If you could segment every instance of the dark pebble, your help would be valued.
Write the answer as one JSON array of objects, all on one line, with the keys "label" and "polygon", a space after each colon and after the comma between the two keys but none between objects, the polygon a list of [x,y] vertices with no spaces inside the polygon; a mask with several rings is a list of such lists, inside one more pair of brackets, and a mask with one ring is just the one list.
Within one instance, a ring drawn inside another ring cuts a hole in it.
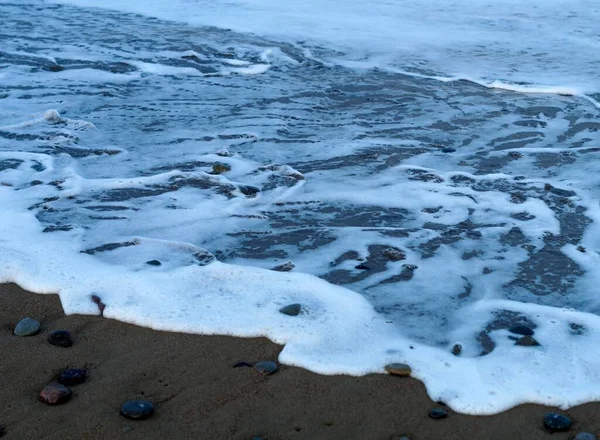
[{"label": "dark pebble", "polygon": [[573,440],[597,440],[597,437],[594,435],[590,433],[584,432],[580,433],[578,433],[574,438]]},{"label": "dark pebble", "polygon": [[455,344],[452,348],[452,354],[456,356],[459,356],[462,352],[462,345],[460,344]]},{"label": "dark pebble", "polygon": [[456,149],[452,147],[443,147],[441,151],[445,153],[451,153],[456,152]]},{"label": "dark pebble", "polygon": [[141,420],[145,419],[149,417],[153,414],[154,410],[154,405],[150,402],[146,400],[129,400],[124,403],[121,407],[120,414],[127,418],[134,420]]},{"label": "dark pebble", "polygon": [[362,270],[370,270],[370,267],[363,263],[360,264],[354,267],[357,269]]},{"label": "dark pebble", "polygon": [[57,381],[61,384],[69,386],[77,385],[85,382],[87,376],[87,372],[85,369],[73,368],[68,368],[61,372]]},{"label": "dark pebble", "polygon": [[516,325],[509,328],[509,332],[525,336],[531,336],[535,333],[534,330],[527,326],[523,325]]},{"label": "dark pebble", "polygon": [[255,197],[258,192],[259,194],[260,190],[260,189],[254,186],[248,185],[239,185],[238,187],[240,191],[243,194],[248,197]]},{"label": "dark pebble", "polygon": [[147,265],[156,266],[161,266],[162,263],[158,260],[151,260],[146,262]]},{"label": "dark pebble", "polygon": [[260,374],[264,376],[273,374],[277,371],[278,367],[276,363],[269,361],[262,361],[255,364],[254,367]]},{"label": "dark pebble", "polygon": [[280,309],[279,312],[286,315],[291,316],[295,316],[299,315],[302,309],[302,308],[301,304],[295,303],[286,306]]},{"label": "dark pebble", "polygon": [[429,417],[433,419],[442,419],[447,417],[448,415],[447,411],[442,409],[436,408],[437,409],[432,409],[429,413]]},{"label": "dark pebble", "polygon": [[69,332],[65,330],[59,330],[51,333],[48,337],[48,341],[53,345],[66,348],[72,346],[73,342],[71,336]]},{"label": "dark pebble", "polygon": [[527,347],[540,346],[540,345],[536,339],[535,339],[531,336],[524,336],[520,338],[515,342],[515,345],[523,346]]},{"label": "dark pebble", "polygon": [[36,334],[40,332],[41,324],[37,320],[27,317],[17,323],[14,330],[14,335],[19,336],[31,336]]},{"label": "dark pebble", "polygon": [[70,400],[72,395],[69,389],[63,385],[56,382],[54,382],[45,386],[40,393],[40,400],[45,403],[51,405],[57,405],[65,403]]},{"label": "dark pebble", "polygon": [[272,268],[272,270],[282,272],[288,272],[294,269],[295,265],[291,260],[280,265],[278,265]]},{"label": "dark pebble", "polygon": [[572,421],[567,417],[563,415],[554,413],[549,413],[544,416],[543,423],[546,428],[553,432],[561,432],[568,431],[572,425]]}]

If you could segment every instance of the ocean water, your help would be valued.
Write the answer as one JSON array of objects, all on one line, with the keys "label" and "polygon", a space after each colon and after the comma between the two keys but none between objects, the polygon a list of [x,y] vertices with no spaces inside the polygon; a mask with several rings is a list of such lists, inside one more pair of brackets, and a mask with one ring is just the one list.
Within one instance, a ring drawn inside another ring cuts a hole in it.
[{"label": "ocean water", "polygon": [[[99,314],[91,295],[101,297],[107,317],[163,330],[243,336],[264,336],[285,345],[279,361],[324,374],[366,374],[381,371],[390,362],[407,362],[435,400],[441,400],[459,412],[490,415],[526,401],[568,407],[600,398],[600,226],[600,77],[600,6],[591,1],[404,1],[308,0],[291,4],[269,0],[234,0],[220,4],[202,0],[0,1],[0,282],[14,282],[37,293],[58,293],[67,313]],[[534,328],[539,347],[519,347],[508,328],[520,324]],[[302,313],[295,318],[278,312],[289,303],[302,303]],[[290,273],[271,270],[289,261],[295,265]]]}]

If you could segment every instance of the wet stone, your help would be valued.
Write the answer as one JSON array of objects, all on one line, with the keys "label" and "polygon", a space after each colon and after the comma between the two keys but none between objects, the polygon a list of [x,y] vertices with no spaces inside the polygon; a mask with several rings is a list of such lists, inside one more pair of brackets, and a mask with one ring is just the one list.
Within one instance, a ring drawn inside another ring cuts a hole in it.
[{"label": "wet stone", "polygon": [[70,399],[72,395],[70,390],[62,384],[54,382],[45,386],[40,393],[40,400],[45,403],[51,405],[57,405],[66,403]]},{"label": "wet stone", "polygon": [[125,417],[129,419],[136,420],[141,420],[145,419],[149,417],[153,414],[154,410],[154,405],[150,401],[144,400],[129,400],[124,403],[121,407],[120,414]]},{"label": "wet stone", "polygon": [[539,346],[540,346],[536,339],[535,339],[531,336],[524,336],[520,338],[515,342],[515,345],[528,347]]},{"label": "wet stone", "polygon": [[442,419],[447,417],[448,415],[447,411],[443,409],[437,408],[436,409],[432,409],[429,413],[429,417],[433,419]]},{"label": "wet stone", "polygon": [[597,440],[597,437],[593,434],[585,432],[581,432],[583,433],[578,433],[574,438],[573,440]]},{"label": "wet stone", "polygon": [[214,174],[219,174],[227,172],[231,170],[231,166],[225,163],[221,162],[215,162],[213,165],[213,170],[212,170]]},{"label": "wet stone", "polygon": [[460,344],[455,344],[452,348],[451,352],[452,352],[453,355],[458,356],[462,353],[462,345]]},{"label": "wet stone", "polygon": [[363,263],[360,264],[354,267],[357,269],[362,270],[370,270],[370,267]]},{"label": "wet stone", "polygon": [[451,153],[456,152],[456,149],[452,147],[443,147],[441,151],[445,153]]},{"label": "wet stone", "polygon": [[37,320],[27,317],[17,323],[13,332],[17,336],[31,336],[36,334],[40,332],[41,324]]},{"label": "wet stone", "polygon": [[397,249],[393,248],[388,248],[383,251],[383,256],[389,260],[390,261],[400,261],[405,259],[406,258],[405,254],[401,251]]},{"label": "wet stone", "polygon": [[286,306],[280,309],[279,312],[286,315],[291,316],[295,316],[299,315],[302,309],[302,305],[298,303],[294,303]]},{"label": "wet stone", "polygon": [[411,376],[412,370],[410,366],[404,363],[393,363],[385,366],[385,371],[392,375],[406,377]]},{"label": "wet stone", "polygon": [[255,364],[254,367],[260,374],[264,376],[273,374],[277,371],[278,367],[276,363],[269,361],[262,361]]},{"label": "wet stone", "polygon": [[295,264],[291,261],[288,261],[280,265],[278,265],[272,268],[272,270],[282,272],[288,272],[294,269],[295,268]]},{"label": "wet stone", "polygon": [[61,384],[69,386],[77,385],[85,382],[87,376],[87,372],[85,369],[73,368],[68,368],[63,371],[59,374],[58,381]]},{"label": "wet stone", "polygon": [[158,260],[151,260],[146,262],[147,265],[156,266],[161,266],[162,263]]},{"label": "wet stone", "polygon": [[535,333],[534,330],[527,326],[523,325],[516,325],[509,328],[509,332],[520,335],[527,336],[531,336]]},{"label": "wet stone", "polygon": [[48,342],[53,345],[66,348],[72,346],[73,344],[72,338],[69,332],[65,330],[59,330],[51,333],[48,337]]},{"label": "wet stone", "polygon": [[546,428],[553,432],[561,432],[568,431],[572,425],[572,421],[567,417],[563,415],[554,413],[549,413],[544,416],[543,423]]}]

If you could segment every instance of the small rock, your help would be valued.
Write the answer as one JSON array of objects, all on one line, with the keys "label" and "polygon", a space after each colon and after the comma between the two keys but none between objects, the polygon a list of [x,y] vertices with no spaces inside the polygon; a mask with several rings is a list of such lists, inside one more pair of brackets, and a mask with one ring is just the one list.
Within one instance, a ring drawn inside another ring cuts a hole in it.
[{"label": "small rock", "polygon": [[278,368],[276,363],[269,361],[262,361],[255,364],[254,367],[261,375],[266,376],[266,375],[270,375],[276,372]]},{"label": "small rock", "polygon": [[286,315],[291,316],[295,316],[299,315],[302,309],[302,305],[298,303],[294,303],[286,306],[280,309],[279,312]]},{"label": "small rock", "polygon": [[45,386],[40,393],[40,400],[45,403],[51,405],[57,405],[65,403],[70,399],[72,395],[70,390],[62,384],[54,382]]},{"label": "small rock", "polygon": [[577,250],[582,253],[585,253],[586,252],[586,248],[584,246],[580,245],[578,247],[577,245]]},{"label": "small rock", "polygon": [[360,264],[354,267],[357,269],[362,270],[370,270],[370,267],[363,263]]},{"label": "small rock", "polygon": [[68,368],[61,372],[57,381],[61,384],[69,386],[77,385],[85,382],[87,376],[87,372],[85,369],[73,368]]},{"label": "small rock", "polygon": [[121,407],[120,414],[125,417],[129,419],[136,420],[141,420],[145,419],[149,417],[153,414],[154,410],[154,405],[150,401],[144,400],[129,400],[124,403]]},{"label": "small rock", "polygon": [[280,265],[273,267],[272,270],[282,272],[288,272],[294,269],[295,268],[295,264],[291,261],[288,261]]},{"label": "small rock", "polygon": [[405,254],[401,251],[397,249],[392,248],[388,248],[383,251],[383,255],[389,260],[392,261],[400,261],[405,259],[406,258]]},{"label": "small rock", "polygon": [[509,332],[525,336],[531,336],[535,333],[534,330],[527,326],[523,325],[516,325],[509,328]]},{"label": "small rock", "polygon": [[392,375],[406,377],[411,376],[412,370],[410,366],[404,363],[393,363],[385,366],[385,371]]},{"label": "small rock", "polygon": [[532,337],[527,335],[520,338],[515,342],[515,345],[523,346],[528,347],[536,346],[540,346],[540,345],[537,340]]},{"label": "small rock", "polygon": [[231,170],[231,166],[228,164],[221,162],[215,162],[213,165],[213,170],[212,170],[214,174],[221,174],[227,172]]},{"label": "small rock", "polygon": [[432,409],[429,413],[429,417],[433,419],[442,419],[447,417],[448,416],[448,412],[446,410],[437,408],[436,409]]},{"label": "small rock", "polygon": [[228,150],[226,149],[222,149],[218,151],[215,153],[219,156],[224,157],[233,157],[231,156],[235,155]]},{"label": "small rock", "polygon": [[445,153],[451,153],[456,152],[456,149],[452,147],[443,147],[441,151]]},{"label": "small rock", "polygon": [[573,440],[597,440],[597,437],[594,435],[590,433],[584,432],[580,433],[578,433],[574,438]]},{"label": "small rock", "polygon": [[568,431],[572,425],[572,421],[567,417],[563,415],[554,413],[549,413],[544,416],[543,423],[546,428],[553,432],[559,432]]},{"label": "small rock", "polygon": [[162,263],[158,260],[151,260],[146,262],[147,265],[156,266],[161,266]]},{"label": "small rock", "polygon": [[37,320],[27,317],[19,321],[15,327],[14,331],[14,335],[19,336],[31,336],[39,333],[41,328],[41,324]]},{"label": "small rock", "polygon": [[72,346],[73,342],[71,336],[69,332],[65,330],[59,330],[51,333],[48,337],[48,342],[53,345],[66,348]]},{"label": "small rock", "polygon": [[239,185],[238,188],[242,194],[243,194],[248,197],[255,197],[258,192],[259,194],[260,190],[260,189],[254,186],[248,185]]},{"label": "small rock", "polygon": [[491,269],[488,267],[484,267],[482,273],[484,274],[488,274],[492,273],[492,269]]},{"label": "small rock", "polygon": [[106,305],[102,302],[101,298],[97,295],[91,295],[91,299],[97,306],[99,310],[101,316],[103,316],[103,313],[106,307]]},{"label": "small rock", "polygon": [[457,343],[453,346],[451,351],[453,355],[458,356],[462,353],[462,345]]}]

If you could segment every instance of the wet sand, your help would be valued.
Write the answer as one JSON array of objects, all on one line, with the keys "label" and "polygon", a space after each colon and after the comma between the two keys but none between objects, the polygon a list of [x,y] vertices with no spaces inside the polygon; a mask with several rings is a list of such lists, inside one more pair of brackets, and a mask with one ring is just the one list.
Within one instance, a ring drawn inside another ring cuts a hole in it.
[{"label": "wet sand", "polygon": [[[600,403],[586,404],[563,412],[575,421],[570,432],[549,434],[542,428],[542,418],[551,408],[534,405],[523,405],[496,416],[478,417],[450,413],[447,419],[433,420],[428,417],[429,410],[439,406],[429,399],[422,384],[415,379],[378,375],[362,377],[322,376],[284,365],[272,376],[262,377],[252,368],[232,368],[238,361],[276,360],[281,347],[263,338],[247,339],[222,336],[203,336],[161,332],[122,323],[97,316],[65,316],[57,296],[31,294],[12,284],[0,284],[0,344],[2,355],[0,362],[0,423],[7,439],[251,439],[258,437],[271,440],[304,439],[350,439],[387,440],[406,435],[412,440],[467,439],[548,439],[557,440],[570,438],[580,431],[600,433]],[[48,406],[38,400],[39,391],[65,367],[84,367],[88,369],[87,383],[71,387],[74,395],[71,401],[61,406]],[[149,420],[131,422],[118,414],[121,402],[134,398],[144,398],[156,403],[156,412]],[[41,334],[29,337],[12,336],[13,326],[26,315],[42,322]],[[74,344],[71,348],[60,348],[49,344],[46,339],[50,331],[67,329],[73,334]]]}]

